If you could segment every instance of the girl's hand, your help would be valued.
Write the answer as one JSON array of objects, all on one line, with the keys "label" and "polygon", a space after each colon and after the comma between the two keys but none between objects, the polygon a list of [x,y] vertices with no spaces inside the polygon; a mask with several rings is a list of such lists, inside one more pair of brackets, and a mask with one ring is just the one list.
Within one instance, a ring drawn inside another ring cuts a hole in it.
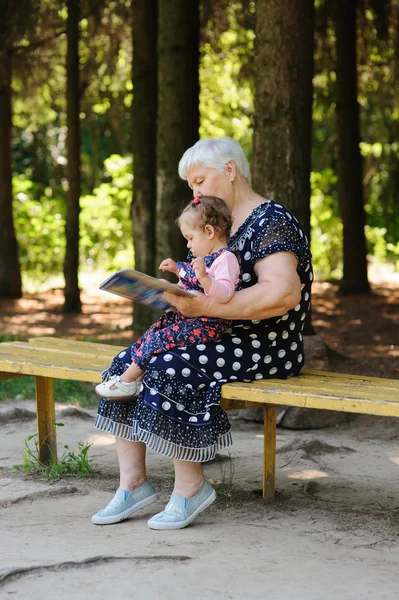
[{"label": "girl's hand", "polygon": [[178,275],[178,271],[177,264],[173,259],[170,258],[166,258],[168,259],[163,260],[159,266],[159,270],[170,272],[176,274],[174,275]]},{"label": "girl's hand", "polygon": [[203,258],[197,257],[190,263],[193,268],[195,272],[197,279],[200,281],[206,277],[207,275]]}]

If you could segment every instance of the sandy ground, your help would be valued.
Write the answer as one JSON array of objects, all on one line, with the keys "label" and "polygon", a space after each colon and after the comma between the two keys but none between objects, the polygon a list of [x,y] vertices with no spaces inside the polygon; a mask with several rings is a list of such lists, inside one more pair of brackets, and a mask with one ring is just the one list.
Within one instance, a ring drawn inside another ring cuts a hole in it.
[{"label": "sandy ground", "polygon": [[57,405],[57,419],[66,425],[58,430],[60,454],[65,443],[76,452],[79,441],[93,443],[90,453],[98,477],[88,480],[67,479],[51,485],[37,478],[13,470],[22,460],[24,440],[37,427],[34,418],[11,420],[14,407],[34,411],[34,402],[13,402],[1,404],[0,469],[1,543],[0,598],[45,599],[104,599],[161,598],[167,600],[228,598],[318,600],[397,600],[399,596],[399,420],[359,417],[351,423],[330,429],[307,431],[278,430],[277,502],[273,505],[264,505],[260,497],[263,437],[261,425],[233,420],[234,447],[231,454],[223,453],[205,467],[206,474],[218,490],[218,500],[187,529],[175,532],[159,532],[148,529],[146,520],[165,505],[172,486],[172,466],[170,460],[148,452],[148,475],[160,493],[160,501],[123,523],[104,527],[91,525],[91,515],[107,504],[118,483],[118,471],[113,437],[96,432],[92,426],[93,409],[79,409],[73,417],[64,415],[65,405]]}]

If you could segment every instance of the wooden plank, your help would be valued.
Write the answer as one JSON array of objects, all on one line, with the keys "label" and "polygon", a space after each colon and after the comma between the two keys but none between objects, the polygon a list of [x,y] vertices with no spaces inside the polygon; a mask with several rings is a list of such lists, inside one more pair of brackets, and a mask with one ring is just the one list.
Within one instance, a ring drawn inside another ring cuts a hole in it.
[{"label": "wooden plank", "polygon": [[384,378],[350,374],[331,372],[308,370],[305,369],[302,374],[307,377],[324,378],[331,380],[335,379],[349,381],[347,382],[368,381],[372,385],[377,385],[383,387],[393,387],[397,390],[399,385],[399,380],[393,379]]},{"label": "wooden plank", "polygon": [[84,351],[97,354],[101,353],[110,354],[114,356],[119,352],[126,349],[126,347],[117,345],[99,343],[95,342],[88,342],[52,337],[38,337],[36,338],[30,338],[28,343],[35,347],[42,346],[58,350],[66,349],[67,350],[75,348],[78,352]]},{"label": "wooden plank", "polygon": [[97,351],[94,347],[91,352],[78,346],[68,345],[70,346],[51,348],[53,347],[42,344],[36,346],[28,342],[6,342],[1,344],[0,345],[0,352],[2,356],[5,351],[15,355],[22,354],[24,358],[27,352],[29,356],[36,353],[50,352],[55,358],[55,360],[63,360],[61,359],[57,359],[57,356],[72,355],[77,357],[76,360],[80,361],[81,357],[85,357],[89,360],[96,358],[102,359],[106,358],[110,363],[117,353],[113,350],[106,352],[103,350]]},{"label": "wooden plank", "polygon": [[44,464],[49,464],[51,459],[57,460],[57,449],[55,423],[55,411],[54,398],[53,379],[46,377],[36,377],[36,391],[37,413],[38,432],[39,460]]},{"label": "wooden plank", "polygon": [[270,405],[264,405],[264,446],[263,469],[263,498],[266,503],[270,503],[274,501],[275,497],[276,465],[276,406]]},{"label": "wooden plank", "polygon": [[0,372],[0,380],[6,380],[16,378],[24,377],[24,375],[20,375],[15,373],[12,373]]}]

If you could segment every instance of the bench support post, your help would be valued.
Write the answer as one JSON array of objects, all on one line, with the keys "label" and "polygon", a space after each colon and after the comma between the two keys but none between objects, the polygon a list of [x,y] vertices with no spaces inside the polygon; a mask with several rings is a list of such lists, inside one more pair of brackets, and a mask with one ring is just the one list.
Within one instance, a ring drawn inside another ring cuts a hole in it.
[{"label": "bench support post", "polygon": [[276,405],[264,405],[264,450],[263,473],[263,498],[266,503],[270,503],[274,501],[275,497],[276,465]]},{"label": "bench support post", "polygon": [[37,417],[38,427],[38,436],[39,460],[44,464],[49,464],[51,459],[57,460],[57,449],[55,423],[54,391],[54,383],[52,378],[36,376],[35,380],[36,388]]}]

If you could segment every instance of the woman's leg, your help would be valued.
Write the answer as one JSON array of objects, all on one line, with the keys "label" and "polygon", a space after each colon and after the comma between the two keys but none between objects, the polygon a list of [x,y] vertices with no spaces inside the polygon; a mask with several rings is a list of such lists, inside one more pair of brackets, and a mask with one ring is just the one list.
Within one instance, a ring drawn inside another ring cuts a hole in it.
[{"label": "woman's leg", "polygon": [[193,462],[178,460],[174,460],[175,477],[175,481],[173,493],[188,499],[194,496],[201,488],[204,482],[204,476],[201,463],[197,462]]},{"label": "woman's leg", "polygon": [[143,442],[134,442],[116,437],[116,442],[120,473],[120,488],[126,491],[132,491],[145,483],[146,479],[146,467],[145,463],[146,447]]}]

